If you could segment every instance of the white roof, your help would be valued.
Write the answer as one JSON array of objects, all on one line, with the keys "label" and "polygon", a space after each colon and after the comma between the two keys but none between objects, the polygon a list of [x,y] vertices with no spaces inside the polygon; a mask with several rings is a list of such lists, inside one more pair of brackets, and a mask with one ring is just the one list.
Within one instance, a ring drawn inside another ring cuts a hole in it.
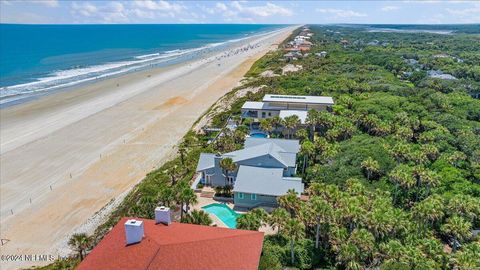
[{"label": "white roof", "polygon": [[325,104],[332,105],[334,104],[333,99],[332,97],[322,96],[306,96],[282,95],[272,94],[268,94],[264,96],[263,101],[266,102],[281,102],[300,103],[321,104]]},{"label": "white roof", "polygon": [[265,103],[264,102],[260,102],[246,101],[242,107],[242,109],[263,109],[265,105]]},{"label": "white roof", "polygon": [[304,124],[306,120],[308,112],[305,110],[280,110],[279,117],[283,119],[286,117],[294,115],[297,115],[299,118],[302,124]]}]

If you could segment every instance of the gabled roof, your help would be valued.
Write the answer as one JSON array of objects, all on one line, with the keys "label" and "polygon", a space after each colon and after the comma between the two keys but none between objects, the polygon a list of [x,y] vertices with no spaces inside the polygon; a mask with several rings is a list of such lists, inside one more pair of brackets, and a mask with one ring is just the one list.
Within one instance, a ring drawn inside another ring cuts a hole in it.
[{"label": "gabled roof", "polygon": [[286,167],[290,167],[295,166],[295,162],[288,162],[282,158],[281,152],[285,152],[285,150],[281,148],[276,144],[272,142],[267,142],[267,143],[245,148],[240,150],[227,153],[222,156],[226,157],[230,157],[235,162],[246,160],[268,155],[275,159],[279,162]]},{"label": "gabled roof", "polygon": [[198,173],[198,171],[202,171],[214,167],[214,160],[215,154],[209,153],[201,153],[199,159],[196,170]]},{"label": "gabled roof", "polygon": [[[245,139],[244,149],[239,150],[223,154],[222,158],[230,157],[235,162],[251,159],[268,155],[276,160],[285,167],[296,167],[296,155],[300,149],[299,141],[297,140],[276,139],[266,138],[257,138],[249,137]],[[207,153],[201,153],[197,166],[196,171],[201,171],[209,169],[215,166],[214,162],[215,154]]]},{"label": "gabled roof", "polygon": [[173,223],[168,226],[160,224],[155,225],[155,220],[141,219],[144,223],[144,232],[145,236],[140,243],[126,246],[124,223],[128,218],[123,218],[117,224],[79,265],[77,270],[96,269],[108,270],[115,269],[181,270],[186,269],[223,269],[244,270],[257,269],[261,252],[263,239],[263,233],[255,231],[238,230],[189,224]]},{"label": "gabled roof", "polygon": [[304,185],[301,180],[301,178],[293,177],[283,177],[283,170],[280,168],[265,168],[241,165],[239,168],[234,187],[233,192],[250,193],[274,196],[281,196],[286,194],[289,189],[294,189],[300,195],[304,190]]},{"label": "gabled roof", "polygon": [[298,153],[300,149],[300,147],[299,140],[280,139],[268,138],[261,138],[247,137],[244,144],[245,148],[247,148],[263,144],[270,143],[274,143],[284,150],[285,152]]}]

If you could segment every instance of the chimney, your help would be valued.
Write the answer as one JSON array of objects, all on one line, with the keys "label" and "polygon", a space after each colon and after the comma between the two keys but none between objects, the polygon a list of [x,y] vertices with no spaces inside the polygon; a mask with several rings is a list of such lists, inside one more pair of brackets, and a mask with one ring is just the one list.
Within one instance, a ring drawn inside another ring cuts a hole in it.
[{"label": "chimney", "polygon": [[155,220],[156,224],[163,223],[161,224],[170,225],[171,223],[171,215],[169,207],[161,206],[155,208]]},{"label": "chimney", "polygon": [[141,242],[141,241],[144,236],[144,228],[143,221],[135,220],[136,219],[131,219],[126,221],[124,225],[125,227],[126,241],[127,245],[129,245]]}]

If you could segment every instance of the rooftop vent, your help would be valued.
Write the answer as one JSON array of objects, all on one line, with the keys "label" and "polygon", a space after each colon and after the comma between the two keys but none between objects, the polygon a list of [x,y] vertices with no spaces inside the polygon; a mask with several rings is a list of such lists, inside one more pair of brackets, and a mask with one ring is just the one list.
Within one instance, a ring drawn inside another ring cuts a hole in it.
[{"label": "rooftop vent", "polygon": [[171,223],[171,217],[170,208],[163,206],[159,207],[158,206],[155,210],[155,218],[156,224],[161,223],[166,225],[170,225]]},{"label": "rooftop vent", "polygon": [[130,219],[125,222],[125,227],[126,241],[127,245],[129,245],[141,242],[141,241],[144,236],[144,228],[143,221],[136,220],[134,219]]}]

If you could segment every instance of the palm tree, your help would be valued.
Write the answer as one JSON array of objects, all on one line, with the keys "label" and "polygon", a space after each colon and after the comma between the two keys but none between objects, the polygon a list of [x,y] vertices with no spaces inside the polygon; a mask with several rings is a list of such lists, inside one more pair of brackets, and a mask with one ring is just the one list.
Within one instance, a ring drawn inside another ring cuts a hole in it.
[{"label": "palm tree", "polygon": [[310,129],[310,140],[313,141],[314,141],[315,134],[316,130],[315,130],[318,120],[318,112],[315,110],[312,109],[308,111],[306,120],[304,121],[309,125]]},{"label": "palm tree", "polygon": [[411,150],[409,145],[405,143],[398,143],[389,149],[389,151],[390,153],[395,160],[396,160],[397,164],[401,164],[400,163],[405,161],[409,158],[411,154]]},{"label": "palm tree", "polygon": [[249,127],[250,131],[252,129],[252,125],[253,121],[251,118],[245,118],[244,120],[243,118],[243,123],[244,125]]},{"label": "palm tree", "polygon": [[428,224],[433,225],[437,221],[443,218],[444,214],[444,202],[441,196],[437,195],[433,195],[420,202],[415,205],[412,210],[413,216],[424,223],[424,224]]},{"label": "palm tree", "polygon": [[361,262],[366,261],[372,254],[375,242],[375,238],[368,230],[364,229],[355,229],[351,234],[349,238],[347,243],[341,246],[339,255],[338,259],[344,264],[346,265],[346,269],[362,269]]},{"label": "palm tree", "polygon": [[416,182],[413,176],[413,172],[411,167],[407,165],[402,164],[395,167],[389,174],[389,180],[395,184],[395,188],[396,190],[394,196],[394,203],[396,200],[398,188],[398,187],[402,187],[408,189],[414,186]]},{"label": "palm tree", "polygon": [[457,249],[457,243],[460,243],[467,239],[471,236],[471,230],[472,224],[464,219],[456,215],[450,217],[445,224],[441,226],[441,231],[447,235],[453,238],[452,248],[455,253]]},{"label": "palm tree", "polygon": [[[181,220],[183,217],[183,212],[188,213],[190,203],[191,204],[196,204],[198,201],[197,197],[195,193],[189,186],[186,186],[180,191],[178,201],[180,202],[181,206]],[[185,206],[185,211],[183,210],[184,208]]]},{"label": "palm tree", "polygon": [[327,112],[318,112],[316,118],[316,125],[320,127],[321,128],[321,132],[325,132],[328,128],[332,127],[333,123],[333,118],[335,117],[331,114]]},{"label": "palm tree", "polygon": [[168,186],[163,186],[158,195],[158,200],[165,206],[170,207],[172,202],[175,200],[175,194],[174,189]]},{"label": "palm tree", "polygon": [[259,230],[266,220],[268,215],[263,208],[257,208],[247,213],[240,216],[237,220],[237,226],[235,226],[239,229],[250,230],[255,230],[255,231]]},{"label": "palm tree", "polygon": [[182,219],[182,222],[185,223],[201,225],[210,226],[213,222],[208,213],[205,212],[201,210],[198,210],[194,209]]},{"label": "palm tree", "polygon": [[377,161],[370,157],[369,157],[361,163],[361,166],[365,173],[368,181],[370,181],[373,175],[379,173],[380,169],[379,163]]},{"label": "palm tree", "polygon": [[268,222],[269,224],[273,229],[278,228],[277,234],[278,232],[279,234],[284,227],[285,223],[289,217],[289,213],[283,208],[276,208],[270,215],[268,218]]},{"label": "palm tree", "polygon": [[68,242],[68,245],[75,251],[79,253],[80,260],[83,260],[84,256],[84,254],[89,247],[91,240],[85,233],[76,233],[71,236],[71,237]]},{"label": "palm tree", "polygon": [[300,123],[300,120],[298,116],[296,115],[292,115],[284,118],[283,124],[284,126],[287,130],[287,138],[291,138],[292,137],[291,133],[292,135],[293,130],[295,130]]},{"label": "palm tree", "polygon": [[302,143],[300,151],[304,158],[303,165],[303,173],[305,173],[305,171],[308,165],[311,158],[315,153],[315,146],[311,141],[307,140],[306,140]]},{"label": "palm tree", "polygon": [[315,219],[316,227],[315,247],[318,248],[319,246],[319,240],[321,232],[321,225],[327,222],[333,214],[333,209],[331,205],[325,200],[321,197],[315,196],[310,199],[309,204],[313,211]]},{"label": "palm tree", "polygon": [[[179,145],[178,150],[179,155],[180,153],[180,158],[182,166],[185,165],[185,159],[184,161],[185,155],[187,152],[187,148],[185,142],[183,142]],[[187,168],[188,170],[188,167]]]},{"label": "palm tree", "polygon": [[295,211],[299,209],[300,201],[295,190],[291,189],[289,190],[288,190],[286,195],[280,196],[277,200],[279,205],[284,208],[289,212],[291,217],[295,217]]},{"label": "palm tree", "polygon": [[294,250],[295,242],[301,239],[305,236],[305,228],[304,224],[297,219],[293,218],[289,218],[285,224],[284,232],[283,232],[286,237],[290,240],[291,262],[292,266],[294,265],[295,261]]},{"label": "palm tree", "polygon": [[271,118],[270,117],[272,125],[274,129],[274,130],[279,128],[278,127],[283,123],[283,121],[279,116],[275,116]]},{"label": "palm tree", "polygon": [[171,184],[173,187],[176,183],[176,179],[179,173],[179,169],[178,165],[174,165],[169,168],[163,171],[164,173],[169,175],[171,178]]},{"label": "palm tree", "polygon": [[260,126],[259,124],[260,129],[268,133],[269,134],[271,133],[273,129],[272,120],[268,118],[266,119],[262,119],[260,122]]},{"label": "palm tree", "polygon": [[475,220],[480,217],[480,198],[475,197],[468,195],[455,195],[448,201],[447,208],[449,215],[458,215],[467,219],[473,224],[475,224]]},{"label": "palm tree", "polygon": [[232,158],[225,158],[220,161],[220,167],[224,170],[225,182],[225,186],[229,185],[228,184],[228,176],[229,172],[235,171],[237,169],[237,165],[234,163]]},{"label": "palm tree", "polygon": [[432,161],[433,161],[437,158],[439,154],[439,150],[438,149],[435,145],[431,144],[424,144],[422,145],[421,146],[421,151]]},{"label": "palm tree", "polygon": [[427,188],[427,197],[430,190],[430,188],[433,187],[437,186],[439,183],[439,179],[436,173],[422,166],[415,166],[413,170],[414,175],[416,178],[416,189],[417,187],[416,196],[416,202],[417,200],[418,202],[419,198],[420,189],[423,184],[425,184]]}]

